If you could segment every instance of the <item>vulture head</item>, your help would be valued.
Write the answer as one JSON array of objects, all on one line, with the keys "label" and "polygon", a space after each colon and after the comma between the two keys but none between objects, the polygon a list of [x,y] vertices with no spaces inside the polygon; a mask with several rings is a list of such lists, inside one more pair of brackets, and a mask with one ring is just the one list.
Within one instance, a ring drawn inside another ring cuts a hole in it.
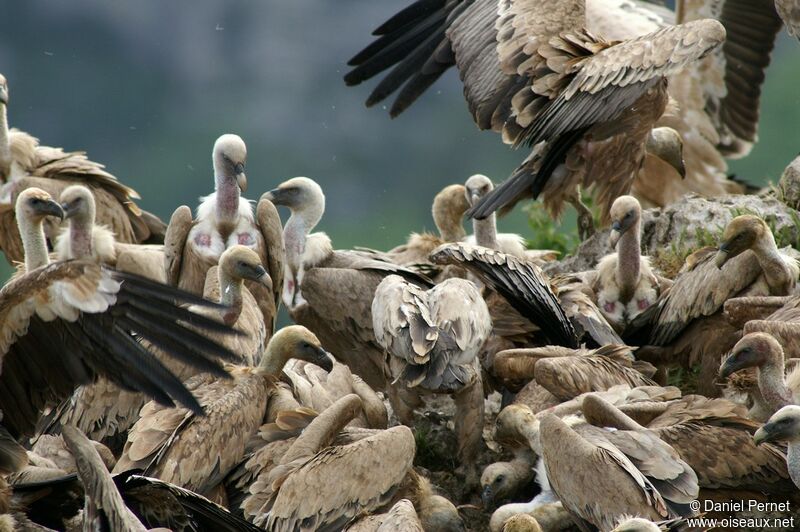
[{"label": "vulture head", "polygon": [[291,325],[281,329],[270,339],[266,354],[262,359],[262,366],[277,367],[278,373],[289,359],[294,358],[312,363],[330,372],[333,368],[332,358],[323,348],[317,336],[305,327],[298,325]]},{"label": "vulture head", "polygon": [[43,221],[48,216],[54,216],[64,220],[65,214],[60,204],[53,199],[50,194],[43,190],[38,188],[28,188],[18,195],[15,208],[16,217],[18,221],[27,221],[35,223]]},{"label": "vulture head", "polygon": [[520,487],[516,481],[520,476],[511,462],[497,462],[488,465],[483,471],[480,478],[482,503],[485,510],[493,509],[498,506],[501,502],[508,500],[515,495],[517,491]]},{"label": "vulture head", "polygon": [[246,146],[242,138],[234,134],[224,134],[216,140],[213,150],[213,162],[217,181],[223,180],[234,179],[242,192],[245,192],[247,188],[247,181],[245,171],[247,152]]},{"label": "vulture head", "polygon": [[220,269],[224,271],[230,278],[234,279],[249,280],[263,284],[270,290],[272,289],[272,282],[270,277],[261,262],[259,255],[253,250],[247,247],[240,245],[236,245],[227,249],[221,256],[219,261]]},{"label": "vulture head", "polygon": [[480,174],[476,174],[468,178],[465,184],[466,199],[472,207],[474,205],[483,197],[493,190],[494,186],[492,182],[487,176]]},{"label": "vulture head", "polygon": [[446,187],[439,192],[434,198],[432,208],[432,215],[436,226],[444,240],[449,241],[461,240],[466,234],[462,225],[462,219],[469,206],[466,189],[462,184],[454,184]]},{"label": "vulture head", "polygon": [[66,219],[73,219],[77,221],[91,224],[94,223],[96,209],[94,196],[88,188],[80,185],[72,185],[63,190],[60,196],[61,205]]},{"label": "vulture head", "polygon": [[9,92],[8,91],[8,86],[6,78],[0,73],[0,103],[4,104],[4,105],[8,103]]},{"label": "vulture head", "polygon": [[316,182],[309,178],[305,177],[295,177],[282,183],[276,188],[267,192],[264,196],[274,204],[284,206],[288,208],[293,212],[302,212],[312,210],[320,210],[320,215],[324,211],[325,201],[325,197],[320,186]]},{"label": "vulture head", "polygon": [[632,196],[626,195],[619,197],[614,201],[610,210],[611,228],[612,230],[609,237],[609,243],[613,249],[623,233],[634,227],[641,216],[641,207],[639,201]]},{"label": "vulture head", "polygon": [[727,225],[720,243],[715,260],[717,267],[721,269],[727,261],[746,251],[755,247],[761,242],[766,239],[772,239],[772,234],[765,221],[757,216],[751,215],[743,215],[735,218]]},{"label": "vulture head", "polygon": [[677,171],[683,179],[686,174],[686,170],[683,155],[683,141],[681,136],[675,129],[668,127],[659,127],[651,130],[646,142],[646,151],[650,154],[654,155],[670,165]]},{"label": "vulture head", "polygon": [[656,524],[646,519],[629,517],[624,517],[620,522],[611,532],[660,532],[661,528]]},{"label": "vulture head", "polygon": [[757,332],[745,335],[734,347],[730,355],[723,362],[718,373],[723,380],[732,374],[746,368],[758,367],[780,355],[782,366],[783,353],[783,349],[774,337],[766,333]]},{"label": "vulture head", "polygon": [[753,437],[756,444],[778,441],[791,441],[800,442],[800,406],[796,405],[787,405],[782,408],[773,414],[771,418],[760,428],[756,432]]},{"label": "vulture head", "polygon": [[510,449],[519,448],[528,448],[533,442],[529,442],[526,435],[533,434],[538,423],[536,416],[529,407],[521,404],[512,404],[505,407],[498,415],[495,421],[495,433],[494,438],[496,442]]},{"label": "vulture head", "polygon": [[543,530],[537,520],[531,515],[524,513],[519,513],[509,518],[503,525],[502,532],[541,532]]},{"label": "vulture head", "polygon": [[438,495],[432,495],[424,502],[420,501],[420,505],[419,518],[421,522],[423,530],[434,530],[442,532],[465,532],[466,528],[455,505],[446,498]]}]

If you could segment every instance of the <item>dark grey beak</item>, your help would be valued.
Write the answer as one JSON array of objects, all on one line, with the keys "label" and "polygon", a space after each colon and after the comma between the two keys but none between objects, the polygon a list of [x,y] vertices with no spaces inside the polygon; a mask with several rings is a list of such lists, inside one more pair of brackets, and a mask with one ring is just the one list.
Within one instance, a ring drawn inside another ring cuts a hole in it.
[{"label": "dark grey beak", "polygon": [[68,202],[60,204],[64,214],[64,219],[68,219],[72,217],[78,211],[76,202]]},{"label": "dark grey beak", "polygon": [[47,200],[40,205],[37,209],[41,214],[58,217],[62,222],[65,218],[65,212],[62,207],[59,203],[53,200]]},{"label": "dark grey beak", "polygon": [[262,197],[267,199],[276,205],[286,205],[286,200],[285,195],[283,190],[279,188],[275,188],[265,193]]},{"label": "dark grey beak", "polygon": [[486,486],[483,490],[481,494],[481,499],[485,510],[493,509],[494,503],[494,495],[491,486]]},{"label": "dark grey beak", "polygon": [[234,169],[236,176],[237,183],[239,187],[242,192],[246,192],[247,188],[247,178],[245,172],[244,174],[245,167],[243,163],[236,163]]},{"label": "dark grey beak", "polygon": [[722,269],[724,265],[729,259],[729,253],[727,249],[727,246],[723,243],[719,248],[714,260],[716,265],[718,269]]},{"label": "dark grey beak", "polygon": [[329,372],[333,370],[333,365],[332,356],[328,352],[321,348],[315,348],[313,354],[305,360],[316,365]]},{"label": "dark grey beak", "polygon": [[8,93],[7,89],[3,88],[0,88],[0,103],[4,104],[8,104]]}]

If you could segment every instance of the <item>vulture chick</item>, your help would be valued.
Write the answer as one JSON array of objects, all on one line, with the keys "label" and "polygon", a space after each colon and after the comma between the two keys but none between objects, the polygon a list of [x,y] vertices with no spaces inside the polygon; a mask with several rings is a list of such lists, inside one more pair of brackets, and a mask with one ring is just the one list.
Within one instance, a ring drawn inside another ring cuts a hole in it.
[{"label": "vulture chick", "polygon": [[300,358],[319,365],[329,370],[332,368],[330,359],[313,333],[300,326],[289,326],[278,331],[270,341],[258,367],[229,366],[231,379],[218,379],[208,374],[197,375],[186,382],[186,386],[196,394],[208,415],[201,417],[186,409],[167,409],[153,402],[147,403],[142,409],[140,418],[130,429],[123,453],[116,465],[115,472],[122,472],[131,469],[143,469],[146,474],[202,494],[209,494],[242,459],[246,445],[264,419],[268,401],[283,367],[289,358]]},{"label": "vulture chick", "polygon": [[355,68],[344,77],[348,84],[358,84],[394,64],[398,65],[377,87],[366,103],[374,105],[405,84],[391,112],[395,115],[404,109],[449,67],[456,64],[465,88],[465,95],[477,127],[502,133],[503,140],[515,146],[528,145],[533,151],[508,180],[467,211],[471,217],[484,218],[498,209],[509,209],[524,197],[543,195],[546,209],[557,216],[565,200],[577,205],[584,230],[592,227],[591,213],[580,203],[578,187],[596,185],[605,220],[613,199],[628,192],[645,159],[645,144],[652,128],[664,111],[668,99],[666,78],[706,55],[725,41],[725,28],[715,20],[703,20],[666,28],[622,42],[610,42],[586,30],[585,0],[551,0],[535,2],[485,0],[476,2],[414,3],[377,29],[378,39],[349,61]]},{"label": "vulture chick", "polygon": [[273,204],[287,206],[292,213],[285,225],[283,236],[286,248],[286,267],[283,291],[283,300],[293,320],[307,327],[320,337],[323,345],[341,362],[346,364],[375,390],[384,390],[388,371],[383,349],[375,340],[371,306],[375,289],[385,276],[395,274],[422,286],[430,286],[430,280],[410,269],[375,258],[372,253],[348,250],[333,250],[329,237],[323,233],[310,233],[320,220],[325,209],[325,196],[317,183],[305,177],[296,177],[285,182],[265,195]]},{"label": "vulture chick", "polygon": [[[257,366],[261,358],[269,332],[254,298],[243,284],[245,280],[261,283],[271,289],[271,282],[256,252],[244,246],[236,245],[223,252],[219,266],[212,267],[208,272],[204,296],[206,300],[220,303],[221,308],[208,311],[197,309],[211,318],[218,318],[230,327],[234,327],[245,334],[235,336],[216,334],[205,335],[235,354],[235,363],[250,366]],[[106,379],[101,378],[96,382],[80,388],[67,400],[63,402],[46,431],[51,431],[63,424],[72,424],[91,438],[107,443],[119,452],[125,441],[125,434],[139,417],[139,412],[147,400],[143,394],[123,389]],[[158,359],[183,381],[199,373],[198,369],[186,364],[172,362],[157,350]]]},{"label": "vulture chick", "polygon": [[3,424],[15,438],[31,435],[43,409],[56,404],[71,394],[78,385],[91,383],[100,375],[127,389],[142,391],[164,405],[173,406],[176,399],[192,411],[201,415],[202,407],[174,374],[161,363],[152,351],[158,349],[168,356],[219,376],[227,376],[216,358],[235,359],[234,354],[205,336],[209,333],[234,333],[229,327],[186,308],[187,304],[217,308],[216,304],[152,281],[103,266],[92,260],[73,260],[50,263],[42,224],[45,216],[63,217],[63,210],[46,191],[30,188],[19,194],[16,213],[25,252],[25,268],[0,290],[0,357],[3,369],[0,379],[0,409],[3,413]]},{"label": "vulture chick", "polygon": [[[524,238],[518,234],[506,233],[497,233],[496,220],[496,214],[492,214],[483,219],[473,219],[473,235],[468,236],[465,241],[466,243],[498,250],[510,255],[542,263],[555,259],[559,252],[551,250],[531,250],[527,249]],[[467,179],[465,186],[465,193],[469,206],[475,205],[482,198],[491,192],[494,188],[492,181],[487,177],[481,174],[476,174]]]},{"label": "vulture chick", "polygon": [[800,488],[800,405],[788,405],[783,407],[778,411],[761,427],[757,430],[753,437],[756,444],[760,445],[767,442],[784,441],[788,442],[787,465],[790,476],[796,487]]},{"label": "vulture chick", "polygon": [[737,330],[726,322],[722,311],[725,301],[733,297],[767,295],[786,296],[795,290],[800,269],[796,261],[778,249],[770,229],[762,219],[751,215],[743,215],[733,219],[725,229],[718,249],[704,248],[687,257],[686,264],[670,289],[659,298],[658,302],[641,314],[632,325],[633,330],[642,325],[650,327],[648,345],[637,352],[639,357],[654,363],[678,363],[694,365],[698,360],[701,364],[698,391],[708,396],[718,396],[719,390],[714,383],[722,354],[728,352],[739,338]]},{"label": "vulture chick", "polygon": [[[119,242],[134,243],[158,243],[163,242],[166,225],[151,213],[142,210],[133,202],[140,197],[134,190],[122,184],[100,164],[88,159],[84,152],[65,152],[61,149],[40,145],[37,139],[22,131],[8,127],[7,110],[9,91],[5,77],[0,73],[0,183],[0,224],[7,229],[0,238],[0,246],[10,263],[23,261],[22,238],[16,230],[14,204],[20,193],[29,187],[37,187],[56,197],[71,184],[83,183],[89,187],[98,205],[97,216],[100,223],[110,227]],[[46,220],[45,227],[47,238],[52,245],[55,241],[60,225],[52,215]]]},{"label": "vulture chick", "polygon": [[679,514],[691,515],[687,504],[698,496],[697,478],[689,466],[678,457],[674,450],[653,436],[631,431],[608,431],[587,425],[580,425],[584,430],[575,429],[554,414],[546,414],[540,421],[540,440],[544,464],[551,487],[580,527],[594,526],[606,530],[613,528],[617,517],[622,514],[637,514],[656,520],[673,517]]},{"label": "vulture chick", "polygon": [[403,403],[403,396],[418,391],[452,394],[456,403],[455,428],[458,438],[459,458],[466,464],[472,464],[480,446],[482,436],[484,405],[480,366],[477,356],[493,328],[488,309],[477,287],[469,281],[456,278],[446,280],[426,291],[396,275],[388,275],[377,287],[372,304],[373,327],[377,341],[389,355],[389,366],[394,380],[389,393],[393,408],[404,425],[413,426],[413,408]]},{"label": "vulture chick", "polygon": [[[346,445],[331,445],[333,438],[357,414],[361,400],[353,394],[340,399],[314,419],[283,456],[281,465],[270,472],[272,494],[262,508],[257,511],[254,523],[270,531],[308,529],[323,531],[340,530],[358,514],[373,511],[390,501],[411,468],[415,452],[415,442],[411,430],[404,426],[393,427]],[[330,481],[333,477],[337,480],[334,485]]]},{"label": "vulture chick", "polygon": [[163,246],[119,243],[108,227],[96,224],[96,201],[90,190],[83,185],[72,185],[62,191],[59,199],[69,224],[56,239],[54,249],[57,259],[64,260],[79,258],[92,258],[103,264],[128,273],[137,274],[161,282],[165,282],[163,265],[164,261]]},{"label": "vulture chick", "polygon": [[218,262],[223,252],[233,245],[243,245],[257,252],[272,281],[272,291],[259,282],[246,281],[246,285],[258,303],[270,334],[274,330],[282,283],[284,255],[280,219],[274,206],[263,196],[258,203],[254,213],[250,201],[240,196],[247,188],[245,169],[247,153],[244,141],[238,135],[226,134],[219,137],[214,145],[212,158],[216,191],[202,198],[194,220],[188,206],[181,206],[173,212],[165,238],[165,270],[168,283],[196,294],[203,293],[208,270]]},{"label": "vulture chick", "polygon": [[776,339],[767,333],[751,333],[744,336],[734,347],[730,355],[724,361],[719,370],[720,377],[724,379],[741,370],[752,367],[756,368],[758,387],[761,396],[769,409],[767,416],[787,405],[800,403],[800,370],[796,369],[789,374],[785,376],[784,357],[784,351]]},{"label": "vulture chick", "polygon": [[617,247],[617,252],[607,255],[600,260],[592,286],[598,307],[608,321],[618,332],[623,333],[626,327],[631,321],[654,303],[670,282],[657,276],[652,270],[648,257],[641,256],[641,206],[636,198],[629,196],[621,196],[613,202],[610,212],[611,225],[610,244]]}]

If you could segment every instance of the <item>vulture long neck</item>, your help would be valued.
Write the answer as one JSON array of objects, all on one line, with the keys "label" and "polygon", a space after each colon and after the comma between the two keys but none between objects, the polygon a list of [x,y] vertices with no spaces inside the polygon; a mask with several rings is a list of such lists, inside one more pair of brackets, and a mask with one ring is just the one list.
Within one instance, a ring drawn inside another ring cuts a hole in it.
[{"label": "vulture long neck", "polygon": [[243,280],[232,275],[225,268],[219,267],[218,272],[218,276],[220,291],[220,303],[226,307],[222,315],[224,323],[227,325],[232,326],[237,322],[241,314],[243,305],[242,292]]},{"label": "vulture long neck", "polygon": [[22,213],[18,211],[16,216],[22,241],[25,259],[25,269],[29,272],[37,268],[49,264],[49,258],[45,234],[42,219],[31,220]]},{"label": "vulture long neck", "polygon": [[787,464],[790,477],[796,486],[800,489],[800,437],[796,437],[788,442],[787,457]]},{"label": "vulture long neck", "polygon": [[5,104],[0,103],[0,178],[3,181],[7,181],[10,175],[12,161],[10,148],[9,131],[7,117],[7,108]]},{"label": "vulture long neck", "polygon": [[629,302],[633,297],[639,281],[641,257],[641,222],[639,217],[636,222],[621,236],[618,245],[618,259],[616,276],[618,284],[620,288],[620,300],[625,303]]},{"label": "vulture long neck", "polygon": [[297,209],[293,209],[284,227],[284,241],[287,264],[294,279],[297,275],[297,272],[301,270],[303,258],[306,248],[306,240],[308,236],[321,219],[324,212],[324,198],[317,198]]},{"label": "vulture long neck", "polygon": [[766,362],[759,368],[758,381],[759,388],[764,399],[773,411],[777,411],[784,406],[792,404],[792,393],[789,389],[785,380],[784,373],[784,361],[782,352],[774,352],[774,350],[770,352],[770,356]]},{"label": "vulture long neck", "polygon": [[310,423],[285,454],[281,460],[284,465],[303,457],[310,457],[329,445],[337,434],[356,416],[361,403],[356,395],[350,394],[338,400],[327,408]]},{"label": "vulture long neck", "polygon": [[224,175],[228,172],[226,165],[221,161],[215,160],[214,166],[215,172],[215,180],[216,202],[215,211],[219,232],[226,237],[233,231],[237,224],[238,220],[238,213],[240,198],[240,191],[235,175]]},{"label": "vulture long neck", "polygon": [[475,236],[476,243],[480,246],[492,249],[498,249],[496,221],[496,214],[493,213],[482,220],[476,219],[473,220],[473,229]]},{"label": "vulture long neck", "polygon": [[80,213],[70,219],[69,224],[70,249],[72,258],[79,259],[88,259],[93,257],[93,239],[94,213],[92,207],[92,212],[88,213]]},{"label": "vulture long neck", "polygon": [[770,290],[770,295],[777,296],[782,296],[789,295],[794,287],[796,280],[792,278],[792,273],[778,249],[771,231],[767,230],[762,237],[752,249],[758,260],[761,267]]}]

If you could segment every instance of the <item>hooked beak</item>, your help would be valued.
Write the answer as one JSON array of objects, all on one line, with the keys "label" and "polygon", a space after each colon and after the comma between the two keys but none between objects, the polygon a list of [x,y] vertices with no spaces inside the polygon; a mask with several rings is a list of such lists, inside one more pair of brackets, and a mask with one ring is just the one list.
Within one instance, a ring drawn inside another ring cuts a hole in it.
[{"label": "hooked beak", "polygon": [[614,221],[611,227],[611,232],[609,236],[609,243],[612,248],[616,248],[615,247],[620,238],[622,233],[621,229],[621,225],[619,221]]},{"label": "hooked beak", "polygon": [[235,167],[236,176],[236,180],[241,192],[246,192],[247,188],[247,180],[246,175],[244,172],[244,165],[241,163],[237,163]]},{"label": "hooked beak", "polygon": [[61,205],[57,202],[53,200],[48,200],[42,204],[40,208],[38,209],[41,214],[58,217],[62,222],[65,218],[65,212]]},{"label": "hooked beak", "polygon": [[281,188],[275,188],[265,193],[262,197],[263,198],[267,199],[275,205],[286,205],[285,199],[286,199],[284,192]]},{"label": "hooked beak", "polygon": [[1,88],[0,91],[0,103],[4,104],[8,104],[8,92],[5,88]]},{"label": "hooked beak", "polygon": [[766,442],[769,442],[773,436],[769,431],[769,424],[765,424],[757,430],[753,436],[753,440],[756,445],[759,445]]},{"label": "hooked beak", "polygon": [[259,266],[256,271],[257,276],[256,281],[264,286],[271,291],[273,287],[273,284],[271,278],[266,270],[261,266]]},{"label": "hooked beak", "polygon": [[494,495],[490,485],[484,488],[481,494],[481,498],[484,508],[488,510],[489,509],[493,508],[494,502]]},{"label": "hooked beak", "polygon": [[721,269],[728,260],[730,258],[728,249],[727,245],[724,241],[719,247],[717,253],[715,257],[715,263],[718,269]]},{"label": "hooked beak", "polygon": [[719,376],[723,379],[727,379],[730,375],[750,366],[738,356],[732,355],[725,360],[719,369]]},{"label": "hooked beak", "polygon": [[67,202],[61,204],[60,207],[62,208],[64,217],[63,219],[70,219],[73,215],[77,213],[77,206],[75,202]]}]

